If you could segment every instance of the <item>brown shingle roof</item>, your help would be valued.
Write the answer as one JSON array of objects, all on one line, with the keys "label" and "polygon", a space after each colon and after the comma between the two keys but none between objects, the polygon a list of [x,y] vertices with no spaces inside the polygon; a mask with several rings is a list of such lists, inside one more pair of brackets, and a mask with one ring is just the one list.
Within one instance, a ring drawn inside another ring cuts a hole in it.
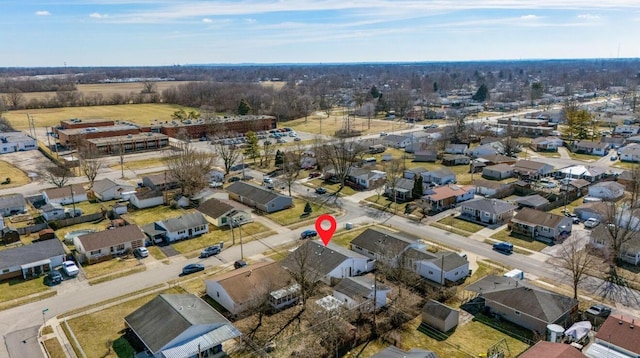
[{"label": "brown shingle roof", "polygon": [[459,185],[452,184],[444,186],[433,188],[434,194],[428,194],[429,199],[433,201],[438,201],[447,198],[455,197],[463,195],[469,191],[474,189],[474,186],[470,185],[461,186]]},{"label": "brown shingle roof", "polygon": [[242,303],[249,301],[251,299],[270,292],[287,287],[295,283],[290,274],[277,262],[260,262],[242,268],[218,275],[214,276],[212,281],[218,282],[235,302]]},{"label": "brown shingle roof", "polygon": [[520,222],[524,223],[537,225],[550,228],[554,228],[558,226],[565,218],[565,216],[556,215],[556,214],[549,213],[539,210],[524,207],[515,215],[512,221],[516,222]]},{"label": "brown shingle roof", "polygon": [[136,225],[128,225],[109,230],[79,236],[78,239],[81,243],[85,251],[92,251],[103,248],[117,245],[138,240],[145,241],[146,237],[140,228]]},{"label": "brown shingle roof", "polygon": [[585,358],[586,356],[569,344],[559,343],[544,341],[540,341],[523,353],[519,358],[538,358],[542,357],[547,358]]},{"label": "brown shingle roof", "polygon": [[608,342],[613,345],[623,348],[636,354],[640,354],[640,327],[636,326],[640,324],[640,320],[633,317],[616,314],[612,314],[605,321],[596,335],[596,338]]},{"label": "brown shingle roof", "polygon": [[234,207],[225,201],[214,198],[211,198],[201,204],[196,210],[212,218],[216,219],[229,211],[234,209]]},{"label": "brown shingle roof", "polygon": [[86,190],[84,188],[83,184],[74,184],[70,186],[66,186],[59,188],[55,188],[44,190],[50,200],[51,199],[63,198],[71,195],[73,190],[74,195],[79,195],[86,194]]}]

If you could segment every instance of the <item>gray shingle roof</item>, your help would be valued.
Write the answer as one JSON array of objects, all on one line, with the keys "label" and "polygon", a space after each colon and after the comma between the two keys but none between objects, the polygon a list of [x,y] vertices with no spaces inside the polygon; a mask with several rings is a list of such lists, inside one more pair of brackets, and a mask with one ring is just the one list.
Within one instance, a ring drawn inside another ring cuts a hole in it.
[{"label": "gray shingle roof", "polygon": [[281,196],[286,197],[266,188],[259,186],[240,181],[237,181],[230,185],[226,190],[237,195],[249,198],[254,201],[261,204],[265,205],[274,199]]},{"label": "gray shingle roof", "polygon": [[64,248],[60,240],[55,238],[48,240],[4,250],[0,250],[0,268],[7,268],[31,263],[51,258],[57,256],[65,254]]},{"label": "gray shingle roof", "polygon": [[394,256],[402,252],[417,240],[417,237],[411,238],[386,230],[377,228],[368,228],[363,232],[351,241],[351,244],[379,254],[386,253],[392,253]]},{"label": "gray shingle roof", "polygon": [[169,232],[176,232],[181,230],[185,230],[199,226],[204,225],[208,223],[200,211],[196,213],[191,213],[180,216],[175,218],[171,218],[163,221],[161,221],[161,225],[165,227]]},{"label": "gray shingle roof", "polygon": [[82,184],[74,184],[70,186],[66,186],[59,188],[54,188],[48,189],[44,191],[49,199],[64,198],[72,195],[72,191],[74,195],[79,195],[86,194],[86,190]]},{"label": "gray shingle roof", "polygon": [[[309,240],[288,255],[285,259],[281,261],[281,265],[293,272],[298,272],[303,268],[302,265],[304,265],[309,269],[322,276],[328,274],[339,265],[350,257],[354,258],[369,259],[365,256],[357,253],[331,243],[325,247],[321,242],[313,240]],[[319,280],[321,277],[317,277]]]},{"label": "gray shingle roof", "polygon": [[114,187],[120,186],[124,186],[129,187],[133,190],[134,186],[130,184],[116,182],[108,178],[107,178],[95,181],[91,189],[93,191],[96,193],[101,193],[106,191]]},{"label": "gray shingle roof", "polygon": [[334,288],[335,291],[342,293],[349,297],[356,299],[369,298],[369,295],[372,293],[374,285],[376,286],[377,291],[381,291],[388,290],[388,288],[382,284],[378,284],[376,285],[373,277],[359,276],[354,277],[348,277],[341,280]]},{"label": "gray shingle roof", "polygon": [[554,228],[561,224],[564,220],[568,221],[570,219],[565,219],[566,217],[534,209],[528,208],[523,208],[513,217],[513,222],[518,222],[550,228]]},{"label": "gray shingle roof", "polygon": [[535,207],[547,204],[550,202],[545,198],[538,194],[533,194],[535,195],[531,195],[515,199],[514,202],[515,202],[521,205],[533,206]]},{"label": "gray shingle roof", "polygon": [[578,302],[572,298],[533,287],[525,287],[520,285],[507,290],[485,293],[482,295],[486,300],[490,300],[515,310],[537,318],[546,322],[554,322],[566,312],[570,310],[573,306],[576,306]]},{"label": "gray shingle roof", "polygon": [[423,307],[422,312],[441,320],[445,320],[450,314],[456,310],[443,304],[435,300],[429,299]]},{"label": "gray shingle roof", "polygon": [[375,354],[370,358],[439,358],[434,352],[422,349],[417,348],[413,348],[408,351],[404,351],[394,346],[390,346]]},{"label": "gray shingle roof", "polygon": [[196,210],[212,218],[216,219],[228,212],[234,209],[235,207],[226,202],[215,198],[211,198],[201,204]]},{"label": "gray shingle roof", "polygon": [[155,353],[189,329],[194,326],[199,326],[206,330],[201,330],[203,335],[207,334],[214,342],[220,344],[225,341],[242,335],[228,320],[213,308],[196,296],[191,294],[161,294],[129,315],[125,317],[125,321],[128,325],[151,351]]},{"label": "gray shingle roof", "polygon": [[0,199],[0,209],[10,208],[15,207],[23,207],[26,205],[26,201],[23,195],[21,194],[11,194],[9,195],[1,196]]},{"label": "gray shingle roof", "polygon": [[468,201],[461,204],[461,206],[471,208],[473,209],[491,213],[492,214],[499,214],[514,210],[518,207],[505,201],[497,199],[480,198]]}]

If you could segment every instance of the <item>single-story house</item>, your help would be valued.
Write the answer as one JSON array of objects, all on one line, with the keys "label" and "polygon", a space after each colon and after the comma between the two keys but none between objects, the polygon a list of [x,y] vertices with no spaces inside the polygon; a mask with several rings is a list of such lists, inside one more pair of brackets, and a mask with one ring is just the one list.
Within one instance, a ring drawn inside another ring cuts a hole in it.
[{"label": "single-story house", "polygon": [[499,316],[501,320],[505,320],[540,334],[545,334],[548,325],[555,324],[567,327],[573,322],[573,318],[578,312],[578,300],[556,293],[544,290],[536,286],[509,277],[487,276],[467,286],[465,290],[476,293],[480,302],[484,307],[484,309],[494,315]]},{"label": "single-story house", "polygon": [[59,188],[54,188],[43,190],[42,194],[44,198],[47,203],[55,203],[63,205],[82,202],[88,200],[87,193],[82,184],[71,184],[73,185],[66,186]]},{"label": "single-story house", "polygon": [[602,136],[601,136],[600,138],[600,142],[609,144],[610,148],[617,149],[621,147],[626,143],[626,139],[623,137]]},{"label": "single-story house", "polygon": [[203,214],[199,212],[195,212],[156,222],[143,226],[142,229],[147,236],[157,243],[161,239],[167,243],[199,236],[209,232],[209,223],[205,218]]},{"label": "single-story house", "polygon": [[557,171],[555,176],[559,178],[563,178],[582,179],[586,180],[590,182],[595,182],[600,180],[604,177],[607,172],[607,169],[595,166],[575,165],[564,168]]},{"label": "single-story house", "polygon": [[634,171],[628,170],[623,170],[616,178],[617,182],[624,185],[627,191],[633,192],[635,187],[640,181],[640,173],[634,173]]},{"label": "single-story house", "polygon": [[591,197],[603,199],[603,200],[614,201],[620,198],[624,195],[625,189],[624,185],[621,184],[614,181],[606,181],[593,184],[588,189],[588,196]]},{"label": "single-story house", "polygon": [[624,162],[632,162],[636,163],[640,162],[640,145],[632,144],[634,145],[628,145],[624,147],[619,150],[620,154],[620,160]]},{"label": "single-story house", "polygon": [[414,237],[405,233],[400,234],[383,229],[375,228],[368,228],[350,242],[350,249],[358,253],[385,264],[397,267],[399,263],[399,259],[400,255],[410,248],[426,248],[426,245],[420,242],[418,237]]},{"label": "single-story house", "polygon": [[552,342],[541,340],[517,357],[520,358],[538,358],[542,357],[547,358],[587,358],[587,356],[570,344]]},{"label": "single-story house", "polygon": [[359,187],[366,189],[370,189],[378,187],[383,185],[386,179],[386,173],[382,171],[376,170],[371,170],[354,167],[350,167],[348,175],[347,180],[354,183]]},{"label": "single-story house", "polygon": [[444,153],[449,154],[465,154],[468,148],[468,144],[458,144],[448,143],[450,144],[446,144],[445,148]]},{"label": "single-story house", "polygon": [[454,172],[450,169],[446,168],[440,168],[442,169],[432,170],[422,174],[423,178],[423,182],[427,183],[431,183],[439,185],[443,185],[451,183],[456,183],[456,176]]},{"label": "single-story house", "polygon": [[44,205],[39,208],[43,218],[48,221],[52,221],[66,218],[65,209],[60,204],[54,203],[48,203]]},{"label": "single-story house", "polygon": [[38,277],[56,267],[62,265],[66,255],[65,250],[60,240],[55,239],[38,242],[26,245],[0,250],[0,281],[18,277],[28,279]]},{"label": "single-story house", "polygon": [[[263,261],[239,269],[216,275],[205,281],[207,295],[214,300],[232,314],[237,315],[246,312],[250,313],[255,308],[268,302],[273,309],[280,309],[297,303],[300,293],[299,286],[285,269],[276,262]],[[283,289],[290,294],[284,295],[277,294]]]},{"label": "single-story house", "polygon": [[562,215],[558,215],[530,208],[522,208],[511,220],[510,225],[512,232],[545,242],[554,243],[559,241],[569,236],[572,230],[572,218]]},{"label": "single-story house", "polygon": [[475,187],[472,185],[467,185],[463,186],[455,184],[450,184],[430,189],[424,193],[423,199],[430,203],[430,210],[436,212],[448,209],[454,207],[461,202],[473,199],[475,195]]},{"label": "single-story house", "polygon": [[422,175],[424,180],[424,178],[423,174],[424,174],[430,171],[429,170],[423,167],[417,167],[409,169],[408,169],[403,172],[403,178],[413,180],[415,179],[417,175]]},{"label": "single-story house", "polygon": [[216,357],[223,354],[221,343],[241,336],[241,332],[235,327],[221,314],[197,296],[192,294],[160,294],[153,299],[124,318],[126,326],[130,328],[153,358],[165,358],[169,357],[182,358],[189,358],[201,356]]},{"label": "single-story house", "polygon": [[542,210],[547,207],[550,202],[545,198],[538,194],[528,195],[530,196],[519,197],[513,201],[518,205],[519,208],[529,208],[538,210]]},{"label": "single-story house", "polygon": [[291,273],[294,278],[304,275],[308,282],[313,282],[322,281],[328,284],[332,284],[332,280],[361,275],[373,270],[375,262],[375,260],[363,255],[331,243],[326,246],[320,241],[312,240],[308,240],[293,251],[281,261],[281,265]]},{"label": "single-story house", "polygon": [[90,192],[93,196],[102,201],[107,201],[117,199],[122,199],[122,193],[130,193],[135,191],[135,187],[132,185],[124,182],[114,181],[110,179],[106,178],[99,180],[95,181],[92,187],[91,186]]},{"label": "single-story house", "polygon": [[390,134],[392,135],[385,136],[383,139],[384,143],[386,143],[388,147],[399,148],[404,148],[412,143],[413,139],[412,136],[404,135],[398,135]]},{"label": "single-story house", "polygon": [[511,165],[515,164],[518,159],[516,158],[511,157],[499,154],[491,154],[489,155],[484,155],[477,158],[476,159],[476,160],[484,162],[486,164],[485,166],[493,165],[498,164],[506,164]]},{"label": "single-story house", "polygon": [[512,177],[514,173],[514,169],[513,166],[506,164],[497,164],[495,165],[487,166],[482,169],[482,177],[492,180],[500,180]]},{"label": "single-story house", "polygon": [[79,260],[90,264],[109,259],[113,257],[125,254],[130,253],[135,249],[140,247],[144,247],[146,237],[143,231],[136,225],[127,225],[108,230],[100,231],[78,236],[73,239],[76,250],[79,255]]},{"label": "single-story house", "polygon": [[442,158],[442,165],[448,166],[465,165],[469,165],[471,160],[471,158],[465,155],[459,154],[445,154]]},{"label": "single-story house", "polygon": [[135,193],[131,195],[129,200],[132,205],[139,209],[148,208],[158,206],[164,204],[164,196],[162,191],[145,187],[143,188],[139,188]]},{"label": "single-story house", "polygon": [[584,203],[578,206],[573,209],[574,214],[576,214],[580,220],[584,221],[590,218],[594,218],[600,221],[603,221],[605,217],[609,216],[609,209],[607,204],[603,202],[590,202],[588,203]]},{"label": "single-story house", "polygon": [[480,198],[464,202],[460,205],[461,209],[461,215],[458,217],[488,225],[501,224],[507,222],[512,218],[517,206],[500,199],[494,199]]},{"label": "single-story house", "polygon": [[436,162],[438,154],[437,151],[433,150],[418,150],[420,151],[415,151],[414,156],[414,162]]},{"label": "single-story house", "polygon": [[[628,234],[617,234],[620,235],[625,235],[625,242],[621,244],[618,258],[624,261],[637,266],[640,264],[640,232],[635,231]],[[603,225],[599,225],[591,231],[590,244],[593,247],[598,249],[607,248],[611,245],[611,240],[612,235],[607,226]],[[619,230],[625,230],[623,227]]]},{"label": "single-story house", "polygon": [[349,309],[359,307],[360,312],[371,312],[373,309],[373,303],[375,300],[375,309],[377,310],[387,305],[387,295],[391,290],[386,286],[381,283],[376,283],[373,275],[369,274],[364,276],[348,277],[341,280],[333,289],[333,296],[342,302]]},{"label": "single-story house", "polygon": [[550,137],[540,137],[532,139],[530,144],[530,148],[536,151],[543,152],[541,151],[548,152],[557,152],[559,147],[562,147],[564,144],[563,140],[557,137],[552,136]]},{"label": "single-story house", "polygon": [[523,177],[544,177],[549,176],[553,174],[555,170],[553,165],[541,162],[529,160],[519,160],[513,165],[514,174]]},{"label": "single-story house", "polygon": [[166,190],[175,189],[179,186],[177,181],[173,177],[170,173],[165,172],[165,173],[156,174],[145,176],[142,179],[143,186],[152,189],[162,191]]},{"label": "single-story house", "polygon": [[228,227],[231,220],[234,224],[234,226],[239,225],[253,221],[251,213],[249,210],[245,210],[240,204],[227,200],[222,200],[214,198],[210,198],[199,205],[196,210],[205,215],[208,221],[217,227]]},{"label": "single-story house", "polygon": [[625,137],[633,136],[636,135],[640,134],[640,126],[638,125],[618,125],[613,129],[613,134],[618,135]]},{"label": "single-story house", "polygon": [[0,196],[0,216],[8,217],[12,215],[26,213],[26,200],[22,194],[16,193],[18,194],[12,194]]},{"label": "single-story house", "polygon": [[459,318],[459,311],[435,300],[429,299],[422,308],[422,323],[439,331],[444,333],[448,332],[457,327]]},{"label": "single-story house", "polygon": [[503,183],[489,180],[481,179],[475,179],[472,183],[475,187],[477,195],[482,195],[486,197],[502,196],[501,193],[506,193],[512,191],[512,183]]},{"label": "single-story house", "polygon": [[625,143],[633,143],[640,144],[640,136],[636,135],[636,136],[627,137],[625,141]]},{"label": "single-story house", "polygon": [[238,201],[250,207],[253,207],[264,212],[269,213],[275,212],[289,208],[293,206],[293,200],[291,197],[280,194],[272,190],[257,185],[251,184],[242,181],[238,181],[233,183],[228,187],[226,189],[229,193],[231,199]]},{"label": "single-story house", "polygon": [[503,153],[499,151],[493,144],[489,143],[487,144],[486,144],[474,147],[467,150],[466,154],[474,158],[476,158],[488,155],[500,154]]},{"label": "single-story house", "polygon": [[636,357],[640,356],[640,331],[636,326],[640,319],[626,314],[611,314],[605,321],[596,333],[594,343],[589,346],[585,353],[589,357]]},{"label": "single-story house", "polygon": [[396,201],[407,201],[413,199],[413,188],[415,183],[413,179],[399,178],[394,185],[390,185],[390,183],[385,183],[385,193],[389,198],[393,198],[395,193]]},{"label": "single-story house", "polygon": [[446,282],[457,282],[468,276],[469,272],[469,263],[467,259],[455,252],[441,251],[435,253],[431,253],[421,248],[412,248],[401,254],[401,260],[404,264],[405,269],[410,270],[427,279],[445,286]]},{"label": "single-story house", "polygon": [[582,141],[577,141],[573,143],[573,150],[577,153],[581,153],[593,155],[603,156],[607,154],[611,146],[607,143],[585,140],[580,140]]}]

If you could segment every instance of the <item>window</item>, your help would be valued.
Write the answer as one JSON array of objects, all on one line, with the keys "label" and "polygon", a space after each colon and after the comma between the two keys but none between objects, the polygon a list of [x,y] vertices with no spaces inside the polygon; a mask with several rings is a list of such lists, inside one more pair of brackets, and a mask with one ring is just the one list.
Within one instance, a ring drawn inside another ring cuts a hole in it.
[{"label": "window", "polygon": [[9,272],[11,270],[7,269],[3,269],[2,273],[4,274]]},{"label": "window", "polygon": [[91,251],[90,253],[93,257],[93,255],[97,255],[101,253],[101,250],[94,250],[96,251]]},{"label": "window", "polygon": [[514,312],[516,316],[520,316],[521,313],[518,311],[516,311]]},{"label": "window", "polygon": [[216,294],[218,298],[220,297],[219,293],[217,290]]},{"label": "window", "polygon": [[119,244],[121,245],[118,245],[116,249],[119,251],[123,251],[125,249],[125,245],[123,244]]},{"label": "window", "polygon": [[427,272],[431,275],[433,275],[433,271],[429,271]]}]

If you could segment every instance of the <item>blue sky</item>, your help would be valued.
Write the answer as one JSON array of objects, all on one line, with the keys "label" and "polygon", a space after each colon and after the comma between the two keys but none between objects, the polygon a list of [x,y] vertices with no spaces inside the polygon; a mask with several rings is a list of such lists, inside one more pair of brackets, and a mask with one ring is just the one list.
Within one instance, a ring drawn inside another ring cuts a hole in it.
[{"label": "blue sky", "polygon": [[518,59],[640,57],[640,0],[405,0],[223,0],[184,1],[110,0],[0,0],[0,67],[29,66],[113,66],[221,63],[292,63],[452,61]]}]

